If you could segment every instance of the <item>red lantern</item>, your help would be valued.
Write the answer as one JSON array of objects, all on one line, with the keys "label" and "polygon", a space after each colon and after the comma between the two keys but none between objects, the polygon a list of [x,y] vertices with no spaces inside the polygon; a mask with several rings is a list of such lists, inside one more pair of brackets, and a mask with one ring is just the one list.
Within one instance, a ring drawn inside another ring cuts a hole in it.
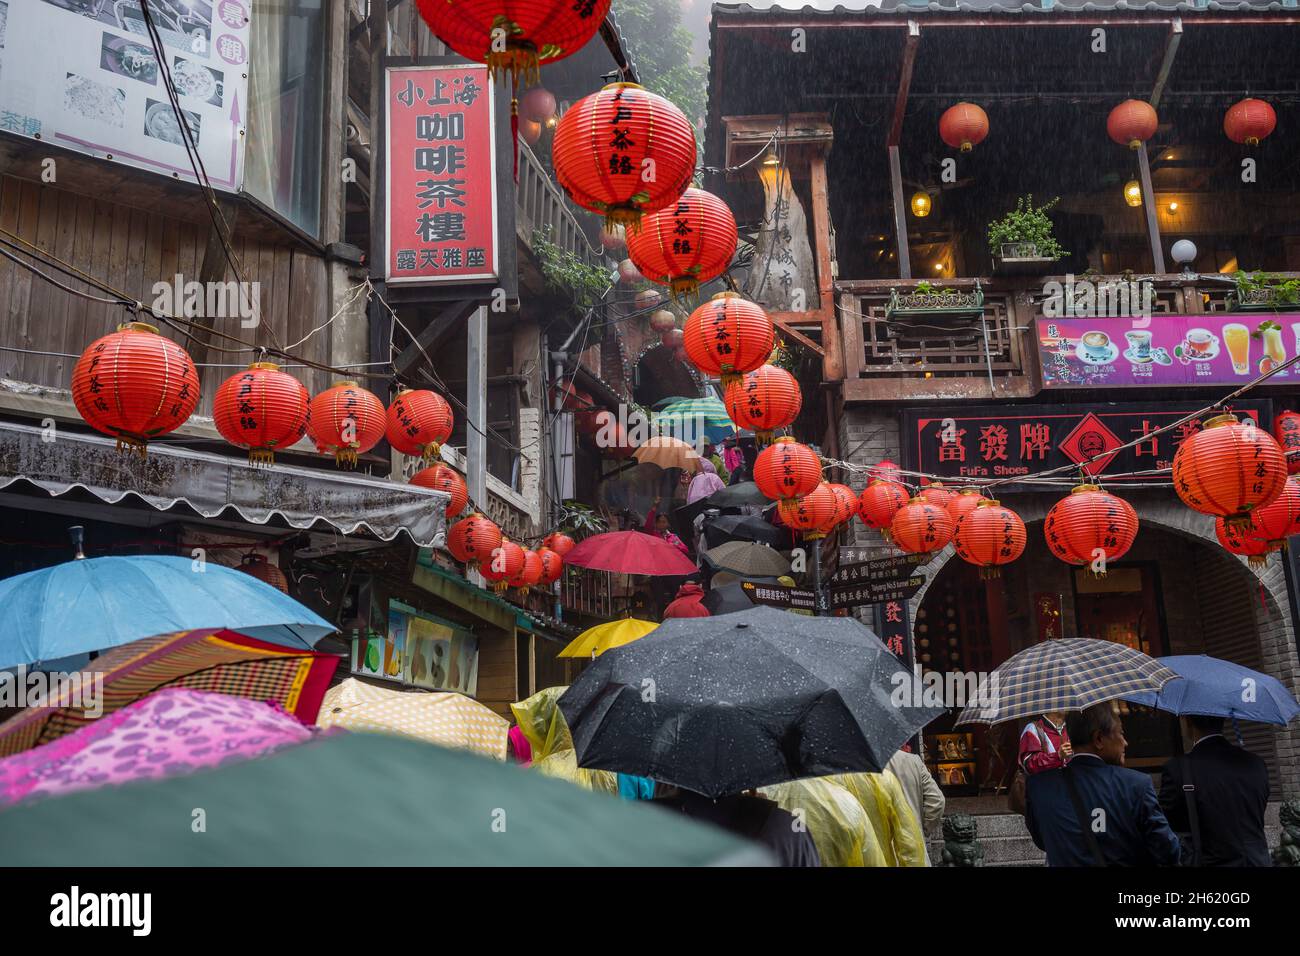
[{"label": "red lantern", "polygon": [[928,561],[933,553],[943,549],[951,540],[953,533],[953,523],[945,508],[918,496],[899,509],[891,523],[890,530],[893,543],[905,552],[919,555],[922,562]]},{"label": "red lantern", "polygon": [[530,588],[539,584],[541,580],[543,568],[541,559],[536,552],[526,548],[523,552],[523,562],[519,572],[508,581],[510,586],[520,589],[525,596]]},{"label": "red lantern", "polygon": [[758,454],[754,468],[754,479],[761,493],[771,500],[786,500],[810,494],[822,481],[820,457],[809,448],[787,436],[779,438]]},{"label": "red lantern", "polygon": [[1243,423],[1230,413],[1207,419],[1202,430],[1183,441],[1175,455],[1172,469],[1175,491],[1190,508],[1202,513],[1226,518],[1228,524],[1248,524],[1251,512],[1271,502],[1282,492],[1287,476],[1287,464],[1282,448],[1268,432],[1249,423]]},{"label": "red lantern", "polygon": [[1247,98],[1238,102],[1228,109],[1224,118],[1224,130],[1229,139],[1237,144],[1255,145],[1272,133],[1276,125],[1276,114],[1273,108],[1267,101],[1251,98]]},{"label": "red lantern", "polygon": [[890,529],[893,519],[897,513],[909,500],[908,489],[900,483],[882,478],[872,478],[859,497],[858,506],[858,514],[865,526],[881,531],[887,541],[890,537]]},{"label": "red lantern", "polygon": [[981,576],[987,579],[1000,576],[999,566],[1018,559],[1025,549],[1027,537],[1024,522],[1018,515],[995,500],[982,499],[977,502],[977,507],[961,516],[956,522],[953,534],[953,540],[956,552],[961,559],[981,567]]},{"label": "red lantern", "polygon": [[73,400],[80,415],[92,428],[116,438],[118,451],[138,451],[143,457],[148,440],[174,431],[191,416],[199,400],[199,378],[192,359],[181,346],[159,335],[157,329],[144,323],[134,322],[120,325],[116,331],[95,341],[84,351],[73,369],[71,388]]},{"label": "red lantern", "polygon": [[1286,457],[1288,472],[1292,474],[1300,473],[1300,415],[1293,411],[1284,411],[1275,418],[1273,432]]},{"label": "red lantern", "polygon": [[736,223],[728,205],[715,195],[700,189],[688,188],[675,203],[643,219],[640,230],[630,235],[627,242],[630,257],[642,274],[652,282],[669,286],[674,296],[697,293],[699,285],[721,276],[730,263],[738,242]]},{"label": "red lantern", "polygon": [[952,497],[952,493],[940,481],[932,481],[920,489],[918,496],[938,507],[946,509]]},{"label": "red lantern", "polygon": [[984,499],[978,489],[970,488],[963,488],[950,496],[946,506],[950,516],[953,520],[955,526],[962,516],[976,509]]},{"label": "red lantern", "polygon": [[557,553],[543,546],[536,550],[537,555],[541,563],[541,569],[540,584],[549,585],[557,581],[563,572],[563,558]]},{"label": "red lantern", "polygon": [[771,443],[774,430],[792,425],[801,411],[802,395],[797,381],[789,371],[770,365],[763,365],[757,369],[746,373],[741,380],[732,382],[725,390],[724,402],[730,417],[737,426],[755,431],[757,441],[761,444]]},{"label": "red lantern", "polygon": [[[622,254],[626,252],[626,236],[623,226],[614,226],[602,228],[600,235],[603,252],[616,253]],[[635,268],[628,259],[624,259],[628,264],[630,269],[635,272]],[[620,262],[620,279],[622,266]]]},{"label": "red lantern", "polygon": [[542,540],[543,547],[553,552],[563,559],[573,548],[575,544],[574,540],[567,535],[560,532],[554,532],[548,535]]},{"label": "red lantern", "polygon": [[672,312],[665,310],[658,310],[650,316],[649,324],[652,331],[659,333],[663,333],[676,327],[676,318]]},{"label": "red lantern", "polygon": [[1135,511],[1128,503],[1092,484],[1081,484],[1073,489],[1070,495],[1056,503],[1048,513],[1044,525],[1044,535],[1049,548],[1057,557],[1073,565],[1092,566],[1097,576],[1105,576],[1107,562],[1118,560],[1131,548],[1138,529],[1138,519]]},{"label": "red lantern", "polygon": [[1268,556],[1274,551],[1279,549],[1264,540],[1248,536],[1242,529],[1228,526],[1223,518],[1216,518],[1215,523],[1216,536],[1223,547],[1232,554],[1247,557],[1249,566],[1257,570],[1267,566]]},{"label": "red lantern", "polygon": [[574,104],[559,121],[551,148],[557,181],[580,207],[606,215],[606,223],[629,226],[629,239],[644,215],[672,205],[689,185],[696,164],[696,141],[692,124],[675,105],[633,83],[614,83]]},{"label": "red lantern", "polygon": [[967,102],[961,102],[946,110],[941,117],[939,127],[941,138],[950,148],[959,148],[961,152],[968,152],[985,139],[989,131],[989,120],[984,110],[977,105]]},{"label": "red lantern", "polygon": [[274,587],[283,593],[288,594],[288,583],[286,577],[278,566],[269,562],[265,555],[249,554],[242,558],[239,570]]},{"label": "red lantern", "polygon": [[447,532],[447,548],[457,560],[465,564],[470,568],[477,568],[482,560],[489,560],[494,550],[502,544],[502,534],[499,527],[481,513],[476,513],[455,523]]},{"label": "red lantern", "polygon": [[782,499],[778,505],[778,512],[782,521],[787,527],[804,532],[804,539],[816,540],[824,537],[835,527],[838,504],[837,497],[828,483],[820,482],[816,487],[806,494],[793,498]]},{"label": "red lantern", "polygon": [[540,79],[540,64],[556,62],[577,52],[595,35],[609,11],[610,0],[588,0],[579,4],[566,0],[517,0],[508,4],[495,0],[416,0],[419,12],[431,31],[451,49],[474,62],[487,64],[494,72],[508,72],[515,78],[535,83]]},{"label": "red lantern", "polygon": [[543,128],[541,123],[525,119],[519,122],[519,135],[530,147],[535,146],[541,139]]},{"label": "red lantern", "polygon": [[427,390],[404,390],[400,391],[388,409],[385,434],[393,448],[405,455],[422,457],[427,461],[439,456],[442,443],[450,437],[454,423],[454,416],[449,403],[440,394]]},{"label": "red lantern", "polygon": [[254,465],[273,465],[275,449],[289,448],[302,438],[307,428],[310,396],[305,386],[294,377],[280,371],[277,364],[260,361],[228,378],[219,386],[214,399],[213,416],[215,427],[227,442],[249,451],[249,462]]},{"label": "red lantern", "polygon": [[684,338],[684,333],[682,329],[673,328],[661,334],[660,339],[662,346],[676,350],[680,348],[683,344]]},{"label": "red lantern", "polygon": [[653,308],[662,301],[662,296],[657,290],[651,289],[646,289],[637,293],[634,300],[635,309],[639,312],[643,313]]},{"label": "red lantern", "polygon": [[540,86],[528,90],[519,100],[519,114],[522,119],[540,124],[553,124],[557,110],[557,103],[554,94]]},{"label": "red lantern", "polygon": [[757,369],[767,362],[775,346],[775,326],[764,310],[756,304],[732,292],[722,292],[695,309],[687,319],[684,327],[686,352],[691,362],[702,371],[711,375],[720,375],[725,387],[740,379],[744,373]]},{"label": "red lantern", "polygon": [[1111,139],[1117,143],[1137,149],[1154,135],[1157,130],[1159,122],[1156,110],[1147,102],[1131,98],[1113,108],[1107,119],[1107,132]]},{"label": "red lantern", "polygon": [[384,435],[385,423],[385,409],[383,403],[374,395],[354,382],[342,382],[312,398],[309,407],[310,414],[307,431],[321,454],[333,453],[339,466],[354,466],[359,456],[373,448]]},{"label": "red lantern", "polygon": [[826,483],[836,497],[836,507],[834,519],[834,526],[838,526],[851,520],[857,510],[857,497],[849,487],[841,483]]},{"label": "red lantern", "polygon": [[490,560],[480,563],[479,571],[486,581],[491,583],[494,591],[502,592],[512,585],[512,581],[523,570],[525,561],[525,550],[515,543],[503,538],[498,546],[492,550]]},{"label": "red lantern", "polygon": [[[623,259],[620,263],[618,269],[620,281],[630,285],[641,282],[644,278],[630,259]],[[622,226],[606,227],[607,228],[617,228],[623,230]]]},{"label": "red lantern", "polygon": [[1285,549],[1287,538],[1300,532],[1300,479],[1290,477],[1285,480],[1283,491],[1270,503],[1258,508],[1251,513],[1249,530],[1245,532],[1248,537],[1264,541],[1272,548]]},{"label": "red lantern", "polygon": [[879,478],[891,481],[900,482],[902,477],[901,470],[897,464],[889,460],[883,460],[876,465],[871,467],[869,471],[872,478]]},{"label": "red lantern", "polygon": [[466,484],[461,475],[446,464],[438,463],[415,474],[410,480],[411,484],[444,492],[450,495],[450,500],[444,511],[448,520],[454,518],[462,512],[468,501],[468,492]]}]

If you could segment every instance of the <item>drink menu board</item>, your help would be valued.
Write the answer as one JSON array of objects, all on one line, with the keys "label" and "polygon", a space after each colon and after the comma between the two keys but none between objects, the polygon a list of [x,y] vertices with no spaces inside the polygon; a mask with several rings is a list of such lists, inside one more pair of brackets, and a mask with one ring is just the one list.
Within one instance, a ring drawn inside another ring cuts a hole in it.
[{"label": "drink menu board", "polygon": [[[1075,388],[1244,384],[1300,353],[1300,313],[1213,313],[1198,315],[1154,315],[1149,318],[1044,318],[1037,320],[1038,346],[1045,388]],[[1279,384],[1300,379],[1300,365],[1275,374]]]}]

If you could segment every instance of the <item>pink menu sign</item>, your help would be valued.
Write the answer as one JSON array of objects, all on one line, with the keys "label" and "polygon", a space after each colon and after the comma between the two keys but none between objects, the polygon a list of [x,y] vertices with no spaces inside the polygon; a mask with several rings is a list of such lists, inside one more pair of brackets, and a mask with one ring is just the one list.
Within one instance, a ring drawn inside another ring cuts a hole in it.
[{"label": "pink menu sign", "polygon": [[[1040,318],[1036,322],[1044,387],[1065,388],[1243,384],[1300,353],[1300,313],[1214,313],[1198,315],[1155,314],[1149,318]],[[1300,379],[1300,364],[1276,374],[1279,382]]]}]

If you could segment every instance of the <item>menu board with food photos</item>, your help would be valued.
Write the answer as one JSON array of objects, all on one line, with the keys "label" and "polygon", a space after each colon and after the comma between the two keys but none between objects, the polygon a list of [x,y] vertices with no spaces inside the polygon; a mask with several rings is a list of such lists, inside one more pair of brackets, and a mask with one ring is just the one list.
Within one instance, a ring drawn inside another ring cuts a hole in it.
[{"label": "menu board with food photos", "polygon": [[[235,192],[242,186],[249,64],[251,0],[149,0],[147,19],[139,0],[0,0],[0,130],[188,181],[196,180],[181,129],[183,121],[213,188]],[[164,77],[169,74],[179,107],[171,103]]]}]

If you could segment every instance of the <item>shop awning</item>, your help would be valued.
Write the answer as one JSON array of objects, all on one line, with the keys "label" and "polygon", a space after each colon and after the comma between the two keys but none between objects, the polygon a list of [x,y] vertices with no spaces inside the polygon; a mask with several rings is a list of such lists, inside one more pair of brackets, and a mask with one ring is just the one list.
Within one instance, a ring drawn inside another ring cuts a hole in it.
[{"label": "shop awning", "polygon": [[0,489],[23,481],[58,497],[79,488],[112,505],[132,495],[162,512],[182,503],[206,518],[215,518],[229,509],[251,524],[266,524],[275,516],[294,528],[307,529],[323,523],[344,534],[364,532],[388,542],[404,531],[421,547],[442,547],[445,541],[446,493],[359,475],[276,464],[272,469],[254,468],[242,460],[160,444],[150,444],[147,460],[117,452],[113,439],[0,421]]}]

